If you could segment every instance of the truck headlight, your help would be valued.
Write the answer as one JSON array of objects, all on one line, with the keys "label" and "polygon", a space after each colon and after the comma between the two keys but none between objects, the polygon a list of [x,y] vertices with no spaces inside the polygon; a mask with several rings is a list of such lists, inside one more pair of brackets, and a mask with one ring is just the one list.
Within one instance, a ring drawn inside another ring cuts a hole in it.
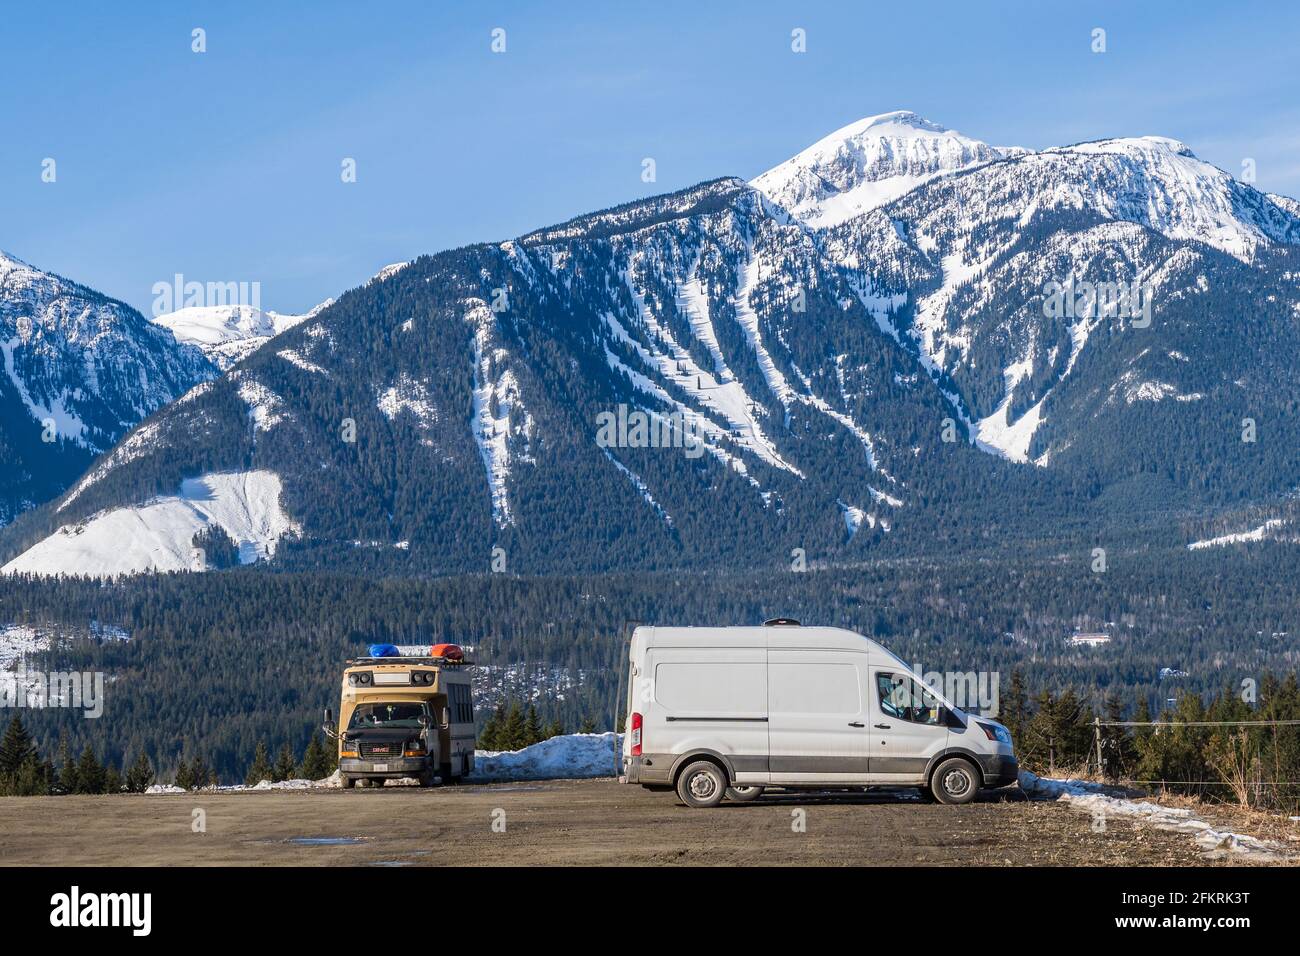
[{"label": "truck headlight", "polygon": [[976,722],[989,740],[999,742],[1011,746],[1012,740],[1009,731],[1000,725],[988,724],[981,722]]}]

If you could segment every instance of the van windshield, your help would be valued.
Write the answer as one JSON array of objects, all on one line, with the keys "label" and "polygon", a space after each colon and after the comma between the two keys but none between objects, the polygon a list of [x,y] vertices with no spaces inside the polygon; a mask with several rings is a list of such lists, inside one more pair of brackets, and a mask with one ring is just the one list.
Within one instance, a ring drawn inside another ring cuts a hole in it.
[{"label": "van windshield", "polygon": [[420,716],[428,713],[426,706],[419,702],[377,702],[358,706],[354,711],[349,722],[349,729],[358,729],[382,727],[389,728],[415,728],[420,726]]}]

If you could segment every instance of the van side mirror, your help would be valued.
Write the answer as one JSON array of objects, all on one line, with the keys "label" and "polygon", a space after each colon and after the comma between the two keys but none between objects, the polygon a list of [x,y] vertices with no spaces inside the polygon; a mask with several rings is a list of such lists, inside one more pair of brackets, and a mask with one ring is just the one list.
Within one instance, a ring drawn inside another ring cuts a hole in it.
[{"label": "van side mirror", "polygon": [[324,719],[321,728],[326,735],[331,738],[337,738],[337,732],[334,723],[331,709],[327,708],[324,711]]},{"label": "van side mirror", "polygon": [[440,729],[448,729],[450,726],[450,714],[449,707],[445,706],[441,707]]}]

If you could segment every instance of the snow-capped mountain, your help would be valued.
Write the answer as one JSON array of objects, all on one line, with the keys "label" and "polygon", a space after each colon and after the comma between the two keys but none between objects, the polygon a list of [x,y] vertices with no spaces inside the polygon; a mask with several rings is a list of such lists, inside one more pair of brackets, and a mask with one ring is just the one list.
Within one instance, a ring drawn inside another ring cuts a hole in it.
[{"label": "snow-capped mountain", "polygon": [[178,342],[198,347],[218,368],[225,370],[241,361],[273,337],[316,315],[335,301],[331,298],[301,316],[262,310],[249,305],[192,306],[154,317],[152,322],[170,331]]},{"label": "snow-capped mountain", "polygon": [[1024,152],[1018,148],[996,148],[938,125],[908,111],[896,111],[862,119],[828,135],[789,160],[755,178],[749,184],[813,228],[828,228],[884,205],[940,175]]},{"label": "snow-capped mountain", "polygon": [[[484,570],[501,559],[511,572],[690,565],[714,567],[861,560],[865,557],[1108,535],[1173,534],[1172,514],[1275,499],[1300,486],[1294,356],[1300,348],[1300,226],[1291,204],[1233,180],[1170,139],[1117,140],[1035,152],[989,147],[907,113],[891,113],[851,125],[749,184],[729,178],[574,219],[506,242],[441,252],[377,277],[149,420],[25,529],[0,539],[8,570],[146,570],[131,554],[184,553],[194,535],[216,525],[244,555],[267,556],[288,566],[425,571]],[[82,544],[145,526],[149,545],[87,556]],[[173,521],[196,495],[197,480],[213,501]]]},{"label": "snow-capped mountain", "polygon": [[98,453],[108,450],[138,422],[201,381],[211,378],[216,371],[197,349],[181,345],[128,306],[61,277],[40,270],[0,252],[0,352],[4,361],[0,380],[0,455],[5,465],[0,483],[0,525],[9,522],[20,512],[62,492]]}]

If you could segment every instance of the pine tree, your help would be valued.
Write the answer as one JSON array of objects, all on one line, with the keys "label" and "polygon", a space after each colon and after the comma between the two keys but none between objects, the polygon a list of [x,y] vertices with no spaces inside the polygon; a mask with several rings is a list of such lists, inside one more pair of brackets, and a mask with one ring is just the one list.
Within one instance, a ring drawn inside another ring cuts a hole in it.
[{"label": "pine tree", "polygon": [[507,749],[503,744],[503,736],[507,715],[505,704],[503,702],[498,704],[494,711],[485,724],[480,739],[480,749],[498,751]]},{"label": "pine tree", "polygon": [[1008,730],[1011,734],[1013,741],[1018,743],[1024,732],[1028,714],[1027,696],[1021,671],[1017,668],[1012,673],[1009,686],[1000,693],[998,719]]},{"label": "pine tree", "polygon": [[114,765],[109,765],[105,767],[104,777],[103,792],[109,794],[116,794],[122,792],[124,785],[123,773]]},{"label": "pine tree", "polygon": [[153,767],[147,755],[142,750],[135,762],[127,773],[126,780],[126,789],[133,793],[143,793],[151,786],[155,778]]},{"label": "pine tree", "polygon": [[293,779],[296,767],[296,762],[292,751],[287,740],[278,753],[272,772],[272,782],[281,782],[286,780]]},{"label": "pine tree", "polygon": [[313,734],[305,751],[299,774],[300,777],[309,780],[319,780],[329,775],[332,771],[326,751],[317,734]]},{"label": "pine tree", "polygon": [[184,790],[192,790],[195,785],[195,781],[190,764],[182,755],[178,762],[174,780],[174,785]]},{"label": "pine tree", "polygon": [[65,738],[61,738],[58,751],[61,768],[58,775],[58,788],[61,793],[70,794],[78,792],[77,769],[70,754],[68,744]]},{"label": "pine tree", "polygon": [[540,719],[535,707],[530,705],[527,712],[524,729],[524,746],[530,746],[539,742],[543,739]]},{"label": "pine tree", "polygon": [[252,787],[265,780],[271,780],[274,772],[269,760],[269,753],[265,741],[259,741],[256,747],[253,762],[245,776],[244,782],[245,786]]},{"label": "pine tree", "polygon": [[191,789],[198,790],[214,785],[214,772],[201,756],[196,755],[193,759],[190,766]]},{"label": "pine tree", "polygon": [[15,774],[30,760],[38,760],[37,750],[31,737],[18,717],[15,713],[0,743],[0,776]]},{"label": "pine tree", "polygon": [[105,773],[91,746],[87,744],[80,756],[76,768],[76,787],[75,792],[79,794],[99,794],[104,792],[104,783]]},{"label": "pine tree", "polygon": [[519,704],[515,701],[510,707],[498,741],[501,750],[519,750],[525,746],[526,725],[524,716]]},{"label": "pine tree", "polygon": [[597,732],[596,725],[593,719],[589,716],[584,716],[579,726],[578,733],[587,734],[592,734]]},{"label": "pine tree", "polygon": [[544,732],[543,739],[550,739],[558,736],[562,736],[566,733],[561,719],[557,716],[547,727]]}]

